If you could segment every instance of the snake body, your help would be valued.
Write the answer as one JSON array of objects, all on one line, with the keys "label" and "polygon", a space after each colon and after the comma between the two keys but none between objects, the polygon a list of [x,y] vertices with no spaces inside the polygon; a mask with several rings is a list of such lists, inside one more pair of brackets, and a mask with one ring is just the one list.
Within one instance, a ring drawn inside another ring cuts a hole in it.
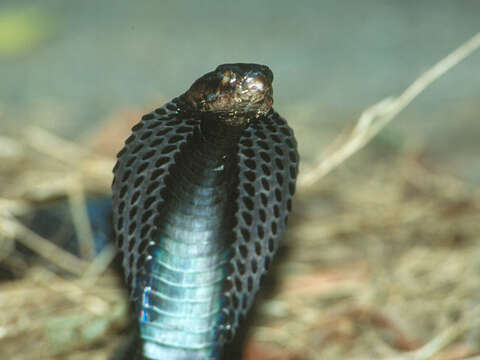
[{"label": "snake body", "polygon": [[225,64],[198,79],[186,93],[148,114],[135,126],[120,153],[114,170],[113,195],[113,217],[116,241],[123,256],[123,267],[135,306],[140,338],[137,353],[138,359],[220,359],[225,343],[233,338],[241,320],[247,313],[259,288],[261,279],[268,269],[285,227],[293,196],[298,168],[298,157],[294,135],[287,122],[272,109],[272,72],[266,66],[254,64]]}]

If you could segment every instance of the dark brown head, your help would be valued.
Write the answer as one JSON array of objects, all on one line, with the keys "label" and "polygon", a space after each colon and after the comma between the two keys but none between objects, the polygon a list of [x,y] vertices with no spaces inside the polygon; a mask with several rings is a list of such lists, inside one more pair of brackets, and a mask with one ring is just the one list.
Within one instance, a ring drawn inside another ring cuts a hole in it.
[{"label": "dark brown head", "polygon": [[197,80],[184,95],[185,100],[193,107],[194,111],[213,114],[219,118],[224,119],[226,123],[239,124],[243,124],[253,118],[257,118],[267,113],[270,109],[273,103],[273,92],[272,88],[273,74],[267,66],[255,64],[236,63],[238,64],[224,64],[217,67],[216,70],[206,74]]}]

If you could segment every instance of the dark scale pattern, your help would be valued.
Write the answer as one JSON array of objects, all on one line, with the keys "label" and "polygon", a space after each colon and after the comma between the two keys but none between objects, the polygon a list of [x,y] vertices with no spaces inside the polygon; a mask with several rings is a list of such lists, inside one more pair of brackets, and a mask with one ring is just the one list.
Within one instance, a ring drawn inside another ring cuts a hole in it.
[{"label": "dark scale pattern", "polygon": [[159,218],[164,200],[162,193],[166,188],[165,179],[175,158],[192,135],[198,123],[187,116],[179,116],[179,100],[175,99],[163,107],[143,116],[141,121],[132,128],[132,134],[125,142],[125,147],[117,154],[118,161],[114,169],[114,179],[112,187],[113,195],[114,225],[116,236],[117,245],[123,255],[123,265],[132,298],[137,299],[143,284],[137,284],[137,281],[142,281],[142,276],[148,262],[151,258],[149,251],[151,234],[157,229],[155,220]]},{"label": "dark scale pattern", "polygon": [[238,196],[235,202],[237,210],[235,214],[235,225],[233,229],[233,256],[230,262],[231,274],[229,279],[232,284],[231,289],[226,294],[228,306],[225,310],[230,320],[230,338],[233,337],[241,319],[245,316],[252,305],[255,295],[259,289],[262,276],[266,274],[277,249],[285,228],[294,193],[299,160],[296,141],[292,130],[284,119],[272,110],[266,117],[253,121],[243,133],[239,141],[238,154],[239,177],[238,182]]},{"label": "dark scale pattern", "polygon": [[219,359],[225,342],[233,337],[240,321],[251,307],[263,277],[269,268],[284,231],[294,192],[298,166],[298,156],[294,136],[286,121],[271,109],[273,73],[266,66],[255,64],[224,64],[196,80],[187,92],[163,107],[145,115],[126,141],[114,170],[113,197],[114,224],[117,242],[123,256],[123,266],[136,308],[142,359]]}]

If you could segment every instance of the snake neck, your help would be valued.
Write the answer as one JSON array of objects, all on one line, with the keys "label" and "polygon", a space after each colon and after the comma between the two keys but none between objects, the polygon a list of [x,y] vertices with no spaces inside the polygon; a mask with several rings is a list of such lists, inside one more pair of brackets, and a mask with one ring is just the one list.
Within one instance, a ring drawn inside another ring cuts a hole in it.
[{"label": "snake neck", "polygon": [[218,359],[223,343],[222,336],[225,316],[222,310],[225,306],[222,294],[225,290],[225,281],[228,274],[229,246],[231,226],[233,215],[231,208],[231,184],[235,170],[232,159],[237,139],[241,130],[208,119],[203,121],[183,150],[166,180],[167,190],[156,233],[152,239],[151,254],[152,258],[147,267],[141,300],[137,306],[140,323],[141,359]]}]

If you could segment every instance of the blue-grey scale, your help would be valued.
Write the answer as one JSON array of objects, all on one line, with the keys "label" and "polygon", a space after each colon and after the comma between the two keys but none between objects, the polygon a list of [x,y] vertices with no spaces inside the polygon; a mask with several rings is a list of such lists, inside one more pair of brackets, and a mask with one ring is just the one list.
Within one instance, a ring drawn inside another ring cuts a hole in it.
[{"label": "blue-grey scale", "polygon": [[268,67],[255,64],[225,64],[198,79],[186,93],[148,114],[136,125],[119,154],[114,170],[113,195],[113,219],[117,244],[123,256],[123,267],[135,306],[139,332],[136,354],[138,359],[220,359],[224,345],[233,338],[240,322],[251,307],[262,277],[266,274],[284,231],[294,192],[298,166],[298,157],[294,135],[287,122],[272,109],[272,87],[273,75]]}]

